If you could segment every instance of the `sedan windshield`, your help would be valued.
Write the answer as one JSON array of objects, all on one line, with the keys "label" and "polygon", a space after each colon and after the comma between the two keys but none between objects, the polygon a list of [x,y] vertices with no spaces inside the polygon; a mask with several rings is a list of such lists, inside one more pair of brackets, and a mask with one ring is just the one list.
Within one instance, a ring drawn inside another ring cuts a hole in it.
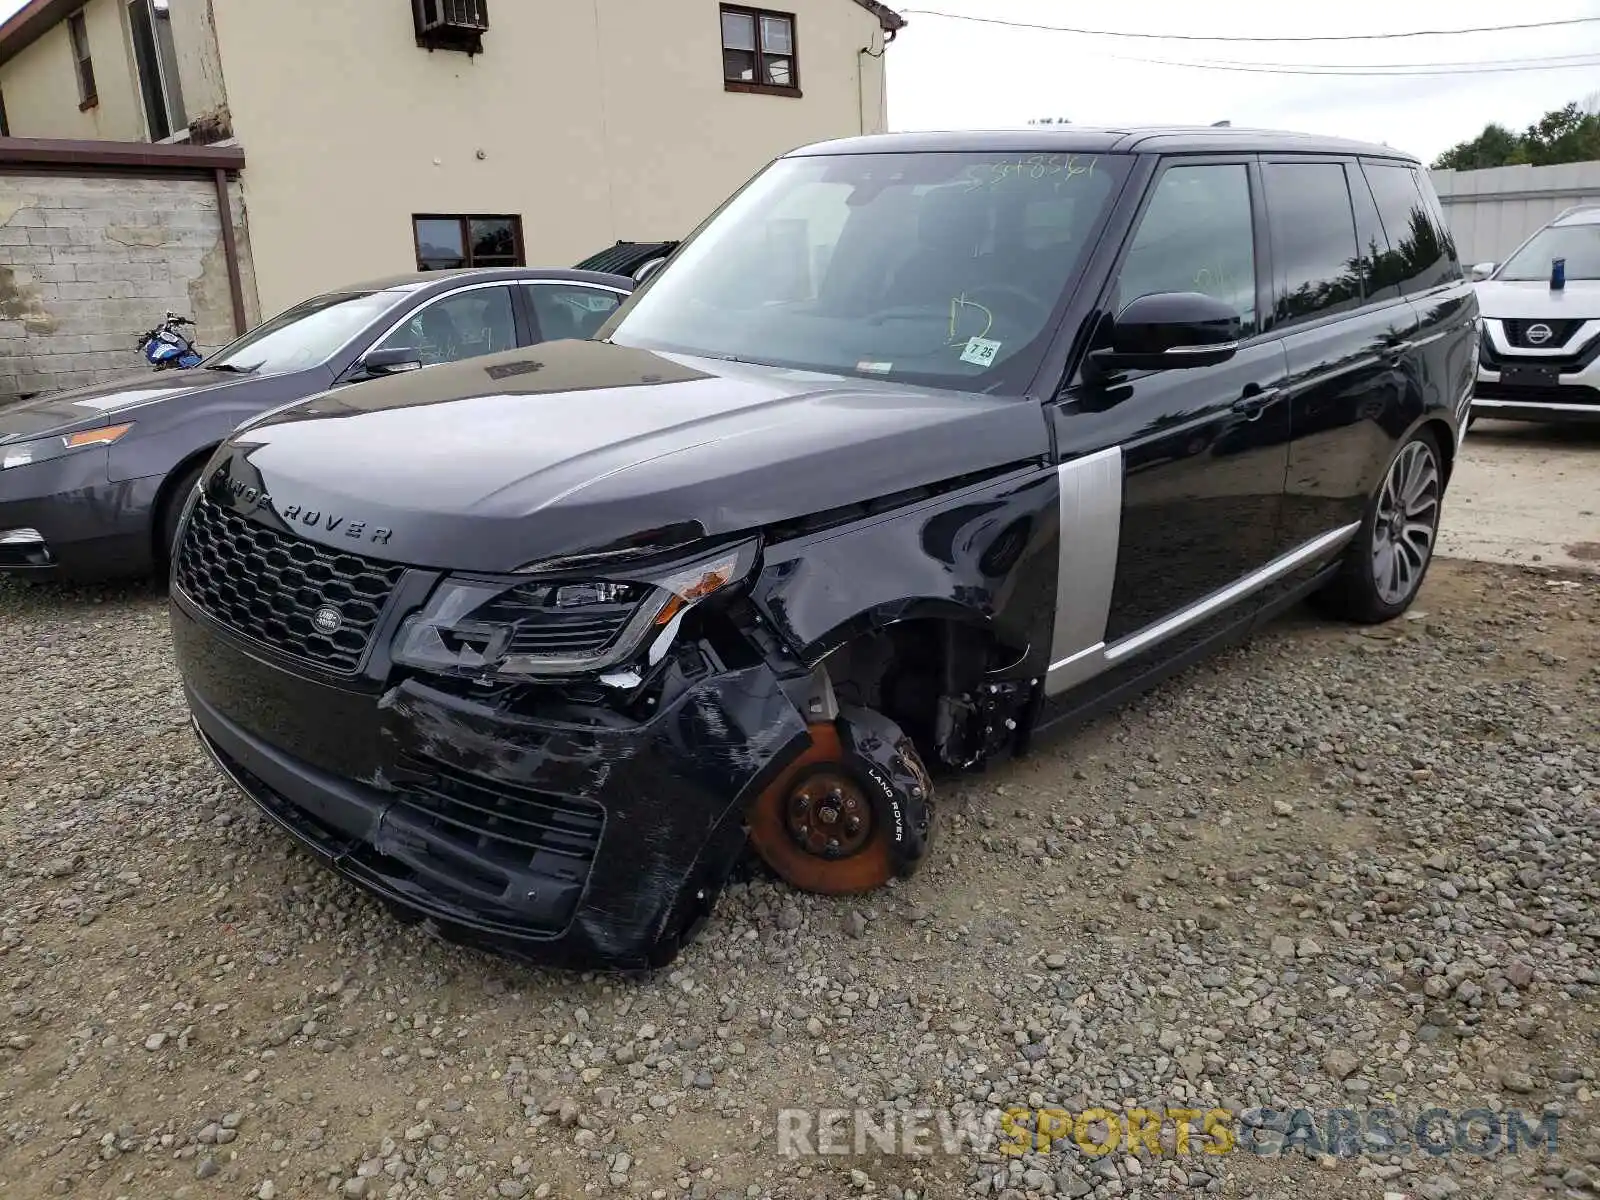
[{"label": "sedan windshield", "polygon": [[1510,258],[1496,279],[1517,281],[1548,280],[1551,275],[1553,259],[1565,258],[1565,277],[1569,280],[1600,280],[1600,223],[1547,227],[1534,236],[1524,247]]},{"label": "sedan windshield", "polygon": [[1075,286],[1128,164],[1120,156],[936,152],[795,157],[774,163],[688,243],[620,318],[609,340],[640,348],[973,390],[1018,392],[1027,384],[1056,322],[1060,304]]},{"label": "sedan windshield", "polygon": [[306,369],[324,362],[382,313],[397,303],[397,295],[385,292],[325,294],[299,303],[241,337],[206,360],[204,366],[214,370],[274,374]]}]

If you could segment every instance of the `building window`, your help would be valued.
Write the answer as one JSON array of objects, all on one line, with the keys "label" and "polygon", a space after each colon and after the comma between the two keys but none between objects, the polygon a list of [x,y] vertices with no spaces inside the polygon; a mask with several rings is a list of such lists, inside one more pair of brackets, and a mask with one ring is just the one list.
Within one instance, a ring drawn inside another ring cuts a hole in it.
[{"label": "building window", "polygon": [[129,26],[141,95],[151,141],[162,141],[186,126],[175,48],[172,35],[169,8],[165,2],[155,3],[150,0],[129,0],[127,7]]},{"label": "building window", "polygon": [[423,271],[478,267],[519,267],[525,265],[521,221],[519,216],[467,216],[430,214],[414,216],[413,220],[418,269]]},{"label": "building window", "polygon": [[85,15],[82,10],[68,17],[68,30],[75,62],[80,102],[80,111],[89,109],[98,103],[97,91],[93,66],[89,46]]},{"label": "building window", "polygon": [[11,137],[5,109],[3,92],[0,92],[0,137]]},{"label": "building window", "polygon": [[794,14],[723,5],[721,9],[721,33],[725,86],[726,90],[796,96],[800,95],[796,47]]}]

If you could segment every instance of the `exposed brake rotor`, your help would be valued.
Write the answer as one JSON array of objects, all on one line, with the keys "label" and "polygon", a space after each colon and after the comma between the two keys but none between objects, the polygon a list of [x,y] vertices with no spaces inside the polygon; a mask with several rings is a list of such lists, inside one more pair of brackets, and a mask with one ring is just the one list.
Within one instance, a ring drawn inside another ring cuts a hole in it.
[{"label": "exposed brake rotor", "polygon": [[873,836],[874,824],[871,803],[856,780],[833,765],[819,765],[795,780],[785,799],[785,827],[797,846],[808,854],[827,859],[843,858],[859,852]]}]

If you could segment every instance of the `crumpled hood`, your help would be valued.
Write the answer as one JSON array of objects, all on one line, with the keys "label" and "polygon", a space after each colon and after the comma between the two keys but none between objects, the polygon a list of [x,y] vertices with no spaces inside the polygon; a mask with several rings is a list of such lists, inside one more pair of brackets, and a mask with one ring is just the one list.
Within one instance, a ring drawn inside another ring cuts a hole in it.
[{"label": "crumpled hood", "polygon": [[566,340],[340,389],[239,431],[224,449],[212,495],[273,524],[287,522],[298,535],[389,561],[460,570],[508,571],[556,557],[637,548],[662,549],[871,501],[951,479],[1045,457],[1048,433],[1039,403],[671,355],[592,341]]},{"label": "crumpled hood", "polygon": [[1485,280],[1475,285],[1482,315],[1494,319],[1600,319],[1600,280],[1568,280],[1563,290],[1557,291],[1551,289],[1547,280],[1519,281]]},{"label": "crumpled hood", "polygon": [[138,408],[216,388],[246,386],[259,378],[201,369],[162,371],[146,370],[129,373],[95,385],[53,393],[18,404],[0,407],[0,442],[20,441],[54,433],[64,434],[99,427],[134,416]]}]

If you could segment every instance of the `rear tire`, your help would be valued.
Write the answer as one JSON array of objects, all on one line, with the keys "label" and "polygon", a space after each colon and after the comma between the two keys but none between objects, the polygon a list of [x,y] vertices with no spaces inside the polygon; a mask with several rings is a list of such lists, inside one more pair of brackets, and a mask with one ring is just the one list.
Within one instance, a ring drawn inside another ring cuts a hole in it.
[{"label": "rear tire", "polygon": [[168,572],[175,558],[177,537],[182,514],[190,494],[200,479],[204,464],[198,464],[185,470],[177,478],[176,484],[164,497],[159,517],[156,551],[156,566],[163,576]]},{"label": "rear tire", "polygon": [[1349,545],[1338,576],[1317,595],[1318,606],[1333,616],[1359,624],[1377,624],[1396,618],[1412,605],[1431,564],[1438,533],[1444,486],[1443,462],[1437,439],[1429,429],[1421,429],[1410,437],[1397,451],[1376,494],[1370,500],[1359,530]]}]

